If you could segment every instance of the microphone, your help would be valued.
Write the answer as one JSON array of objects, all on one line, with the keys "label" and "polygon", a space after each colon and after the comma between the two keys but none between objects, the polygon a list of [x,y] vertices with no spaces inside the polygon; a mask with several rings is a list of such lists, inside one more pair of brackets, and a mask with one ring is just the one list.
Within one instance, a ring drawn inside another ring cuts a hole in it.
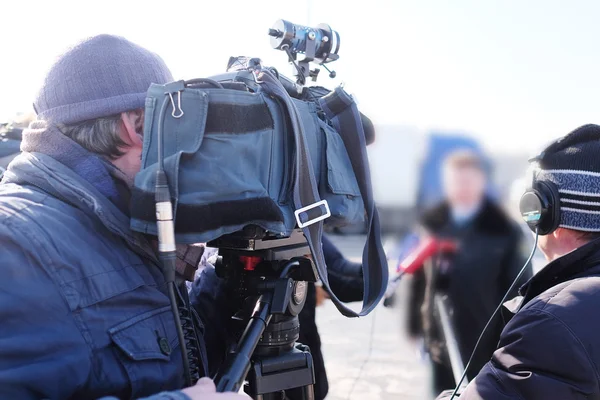
[{"label": "microphone", "polygon": [[450,253],[456,251],[457,245],[454,241],[446,240],[440,240],[434,237],[428,237],[414,250],[403,260],[399,264],[396,271],[403,275],[404,273],[412,274],[421,268],[426,260],[439,253]]},{"label": "microphone", "polygon": [[406,257],[398,264],[397,271],[398,275],[389,281],[387,290],[384,296],[384,305],[388,306],[392,306],[394,302],[393,297],[400,280],[406,274],[413,274],[422,268],[427,260],[433,256],[438,254],[451,253],[455,252],[459,246],[455,241],[444,239],[440,239],[433,237],[427,237]]},{"label": "microphone", "polygon": [[423,241],[405,258],[400,262],[397,268],[398,275],[393,280],[394,282],[399,281],[404,274],[412,274],[421,269],[423,266],[426,260],[437,254],[447,253],[451,253],[455,252],[458,246],[455,241],[443,239],[438,239],[434,237],[428,237]]}]

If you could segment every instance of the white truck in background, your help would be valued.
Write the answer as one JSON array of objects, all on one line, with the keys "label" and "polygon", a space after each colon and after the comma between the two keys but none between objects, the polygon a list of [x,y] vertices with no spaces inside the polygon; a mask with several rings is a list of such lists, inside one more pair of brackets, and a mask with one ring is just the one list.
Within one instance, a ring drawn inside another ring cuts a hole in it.
[{"label": "white truck in background", "polygon": [[369,160],[374,197],[378,208],[382,230],[386,232],[398,233],[410,228],[414,220],[414,213],[420,182],[420,166],[423,160],[427,143],[427,136],[415,127],[405,126],[381,125],[376,127],[376,141],[367,148]]}]

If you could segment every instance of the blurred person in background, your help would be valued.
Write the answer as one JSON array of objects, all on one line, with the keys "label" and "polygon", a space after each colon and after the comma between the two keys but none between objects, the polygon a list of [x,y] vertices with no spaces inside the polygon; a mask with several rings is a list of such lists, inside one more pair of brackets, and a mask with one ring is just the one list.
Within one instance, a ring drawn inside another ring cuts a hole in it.
[{"label": "blurred person in background", "polygon": [[[521,230],[486,194],[487,178],[484,158],[471,150],[456,150],[447,157],[442,166],[442,172],[445,201],[421,215],[420,224],[425,236],[454,240],[459,248],[449,261],[448,267],[443,273],[434,268],[422,269],[415,273],[409,286],[408,335],[415,340],[422,339],[432,362],[433,387],[436,393],[455,384],[439,317],[434,309],[433,298],[437,293],[447,294],[452,311],[451,321],[464,365],[466,365],[480,333],[525,262],[525,255],[521,244],[523,237]],[[501,320],[497,319],[492,325],[477,351],[468,372],[468,378],[474,377],[489,359],[497,345],[501,330]],[[531,268],[521,277],[524,283],[531,275]]]}]

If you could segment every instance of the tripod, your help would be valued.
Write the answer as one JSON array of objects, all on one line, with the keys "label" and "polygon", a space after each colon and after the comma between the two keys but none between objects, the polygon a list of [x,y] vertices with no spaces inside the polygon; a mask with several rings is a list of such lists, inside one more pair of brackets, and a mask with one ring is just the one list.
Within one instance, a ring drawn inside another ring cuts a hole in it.
[{"label": "tripod", "polygon": [[[253,308],[245,329],[235,349],[226,360],[225,366],[216,378],[218,392],[238,391],[247,380],[244,391],[256,400],[282,400],[288,398],[314,400],[313,386],[315,382],[312,357],[307,346],[297,343],[300,328],[297,316],[304,306],[307,290],[307,281],[316,281],[313,263],[304,256],[310,252],[301,231],[296,231],[289,238],[265,240],[236,236],[223,237],[209,244],[220,248],[222,255],[216,265],[218,275],[233,283],[241,302],[241,310],[238,314],[244,315],[244,309]],[[238,320],[247,320],[238,315]]]}]

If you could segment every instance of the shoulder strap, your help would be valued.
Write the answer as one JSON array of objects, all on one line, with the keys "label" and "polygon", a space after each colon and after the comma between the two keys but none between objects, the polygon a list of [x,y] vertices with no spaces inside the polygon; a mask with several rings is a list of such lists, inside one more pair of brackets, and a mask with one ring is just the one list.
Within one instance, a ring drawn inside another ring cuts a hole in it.
[{"label": "shoulder strap", "polygon": [[[309,157],[304,128],[298,111],[291,98],[277,78],[269,70],[262,70],[259,75],[259,81],[265,91],[282,101],[288,111],[296,144],[293,197],[297,218],[309,245],[320,278],[325,288],[330,294],[332,300],[340,312],[348,317],[366,316],[377,304],[383,296],[387,285],[388,271],[380,239],[378,215],[374,205],[367,161],[364,134],[358,110],[351,98],[340,89],[333,92],[333,97],[326,96],[322,104],[325,112],[329,114],[339,132],[343,132],[342,137],[351,159],[368,217],[369,232],[363,254],[364,297],[362,310],[358,314],[344,305],[330,289],[322,245],[323,223],[323,216],[329,212],[328,207],[320,199],[312,166]],[[337,106],[339,100],[346,105],[343,109]],[[321,210],[321,216],[314,216],[317,210]],[[330,112],[330,106],[340,112]],[[341,97],[340,92],[346,97]]]},{"label": "shoulder strap", "polygon": [[366,147],[366,138],[362,123],[363,119],[353,98],[339,87],[327,95],[319,99],[319,103],[326,115],[332,122],[343,140],[352,164],[353,170],[357,180],[367,215],[367,235],[366,242],[363,252],[362,262],[364,281],[364,289],[363,310],[367,312],[374,308],[385,294],[388,281],[388,269],[386,256],[382,246],[379,216],[374,202]]}]

